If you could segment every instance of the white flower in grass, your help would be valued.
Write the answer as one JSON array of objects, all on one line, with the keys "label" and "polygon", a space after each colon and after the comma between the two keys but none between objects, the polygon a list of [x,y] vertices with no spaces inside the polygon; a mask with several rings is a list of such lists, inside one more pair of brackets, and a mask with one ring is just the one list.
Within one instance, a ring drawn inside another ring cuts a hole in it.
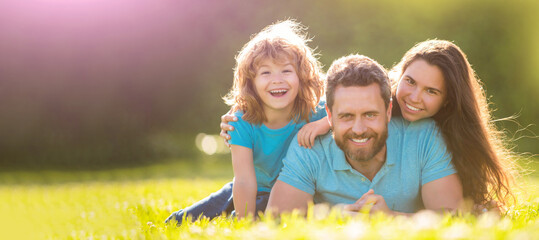
[{"label": "white flower in grass", "polygon": [[472,237],[470,235],[472,231],[468,225],[463,223],[456,223],[443,231],[442,234],[442,238],[447,239],[459,239],[468,238]]},{"label": "white flower in grass", "polygon": [[422,210],[412,216],[412,221],[413,223],[412,227],[417,230],[432,229],[438,228],[439,225],[442,219],[440,215],[435,212],[428,210]]},{"label": "white flower in grass", "polygon": [[481,228],[489,228],[493,227],[499,222],[500,218],[499,214],[492,212],[487,212],[485,213],[480,215],[478,219],[477,226]]},{"label": "white flower in grass", "polygon": [[352,221],[345,226],[343,231],[347,239],[355,239],[363,237],[366,233],[368,228],[366,223],[365,223],[361,221]]}]

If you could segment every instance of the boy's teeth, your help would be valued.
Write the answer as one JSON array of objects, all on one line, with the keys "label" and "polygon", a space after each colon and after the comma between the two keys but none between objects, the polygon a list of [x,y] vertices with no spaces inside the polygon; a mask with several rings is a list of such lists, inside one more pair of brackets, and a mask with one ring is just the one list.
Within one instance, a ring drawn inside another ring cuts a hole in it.
[{"label": "boy's teeth", "polygon": [[418,108],[416,108],[406,103],[406,106],[410,109],[416,111],[422,110]]},{"label": "boy's teeth", "polygon": [[362,143],[366,142],[369,138],[359,139],[352,139],[354,138],[350,139],[354,142],[358,143]]}]

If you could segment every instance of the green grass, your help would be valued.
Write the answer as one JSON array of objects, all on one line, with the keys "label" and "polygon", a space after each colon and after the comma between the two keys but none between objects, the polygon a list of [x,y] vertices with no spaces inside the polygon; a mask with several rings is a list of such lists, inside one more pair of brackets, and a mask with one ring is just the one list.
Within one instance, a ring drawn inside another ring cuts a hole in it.
[{"label": "green grass", "polygon": [[[428,239],[438,238],[533,239],[539,237],[539,176],[535,172],[521,179],[523,188],[516,190],[518,201],[502,218],[490,213],[476,217],[471,215],[453,216],[441,216],[427,212],[408,218],[379,215],[369,216],[365,215],[345,216],[324,206],[313,207],[306,218],[293,214],[284,216],[279,220],[267,216],[258,221],[240,221],[223,217],[212,221],[202,220],[176,227],[164,224],[163,220],[173,211],[187,206],[217,190],[233,178],[229,161],[206,161],[199,164],[176,163],[137,168],[100,171],[58,172],[53,171],[33,172],[8,172],[0,173],[0,227],[2,239],[209,239],[333,239],[378,238],[398,239],[403,238]],[[527,167],[539,169],[539,162],[534,161]]]}]

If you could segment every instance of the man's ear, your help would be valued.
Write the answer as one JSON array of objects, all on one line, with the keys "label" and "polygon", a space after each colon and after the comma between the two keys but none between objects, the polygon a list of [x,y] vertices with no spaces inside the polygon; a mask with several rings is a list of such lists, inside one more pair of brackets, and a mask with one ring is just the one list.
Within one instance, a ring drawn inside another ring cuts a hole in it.
[{"label": "man's ear", "polygon": [[387,114],[388,124],[391,118],[392,108],[392,98],[390,98],[390,100],[387,111]]},{"label": "man's ear", "polygon": [[331,112],[327,105],[327,103],[325,104],[325,108],[327,115],[327,119],[329,123],[330,128],[332,128],[332,124],[331,117],[332,117]]}]

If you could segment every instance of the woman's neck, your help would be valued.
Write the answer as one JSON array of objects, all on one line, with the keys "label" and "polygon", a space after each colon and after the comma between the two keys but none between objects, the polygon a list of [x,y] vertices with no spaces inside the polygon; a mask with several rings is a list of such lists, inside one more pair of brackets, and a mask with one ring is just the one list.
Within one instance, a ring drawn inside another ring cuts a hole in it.
[{"label": "woman's neck", "polygon": [[267,127],[271,129],[278,129],[284,127],[289,123],[292,118],[291,114],[292,110],[291,106],[289,110],[282,110],[264,109],[267,120],[262,123]]}]

